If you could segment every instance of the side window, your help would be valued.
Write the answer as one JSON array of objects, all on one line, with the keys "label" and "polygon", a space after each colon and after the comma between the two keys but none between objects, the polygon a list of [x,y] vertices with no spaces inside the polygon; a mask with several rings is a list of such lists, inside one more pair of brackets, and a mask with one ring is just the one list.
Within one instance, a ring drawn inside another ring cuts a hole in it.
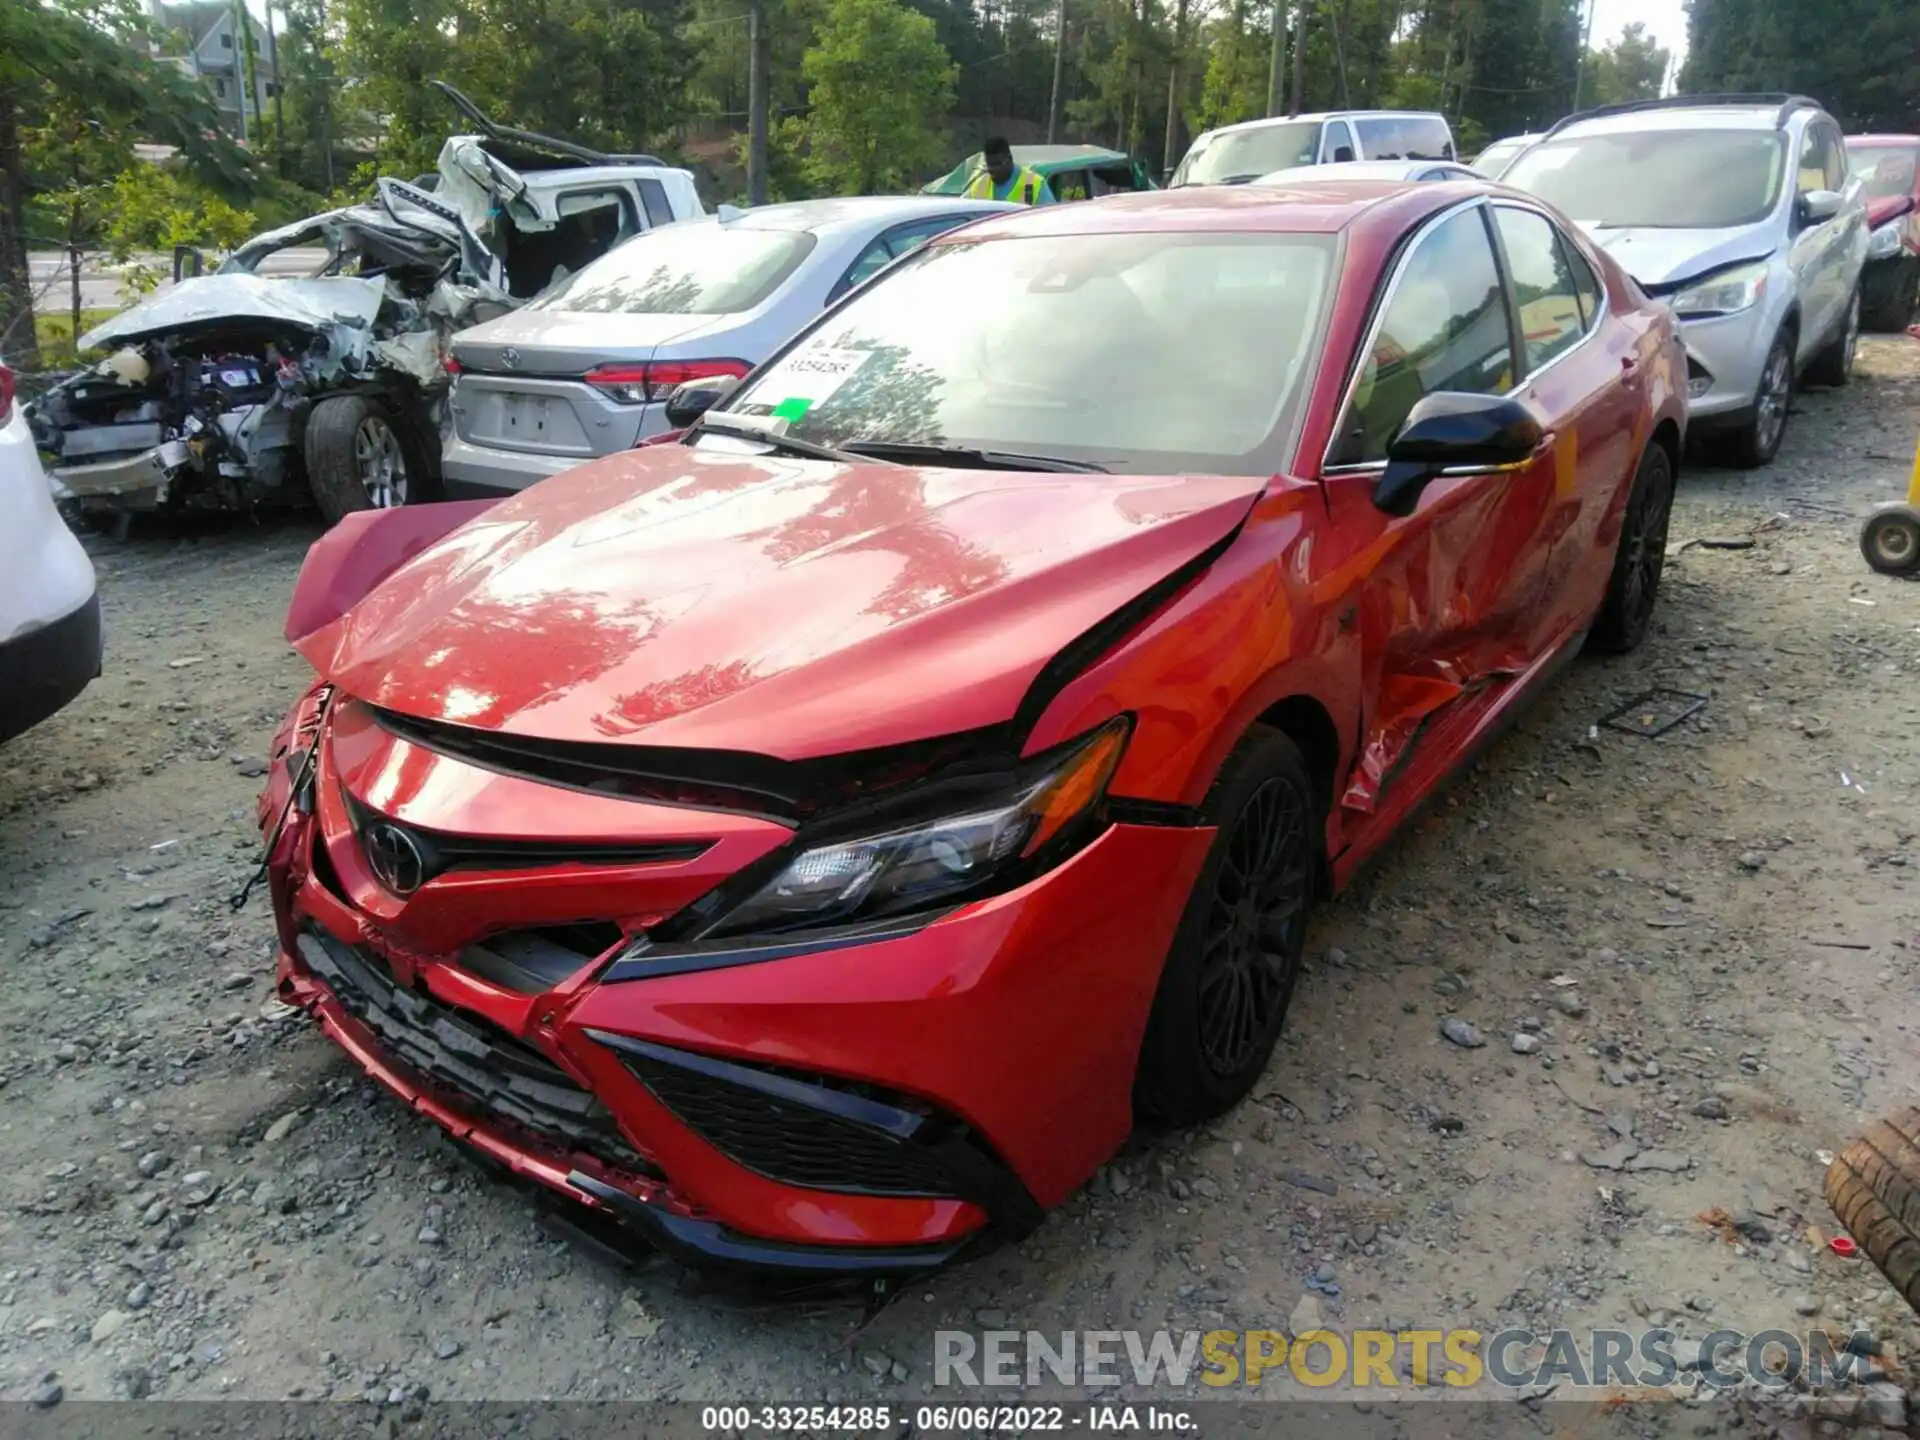
[{"label": "side window", "polygon": [[1826,166],[1826,188],[1837,192],[1843,190],[1847,181],[1849,165],[1844,143],[1834,129],[1825,122],[1820,122],[1817,128],[1823,132],[1827,155]]},{"label": "side window", "polygon": [[1536,213],[1502,206],[1494,211],[1518,310],[1527,373],[1538,370],[1577,344],[1585,332],[1585,321],[1574,277],[1561,242],[1551,223]]},{"label": "side window", "polygon": [[663,186],[658,180],[641,177],[637,183],[649,227],[656,227],[673,223],[675,216]]},{"label": "side window", "polygon": [[1828,144],[1824,127],[1817,123],[1809,124],[1802,141],[1797,172],[1796,193],[1800,195],[1827,188]]},{"label": "side window", "polygon": [[1357,158],[1352,133],[1345,121],[1333,121],[1327,125],[1324,134],[1322,154],[1322,163],[1339,163]]},{"label": "side window", "polygon": [[835,298],[863,282],[895,258],[884,236],[870,243],[848,269],[834,288],[831,298]]},{"label": "side window", "polygon": [[1385,119],[1363,119],[1355,122],[1364,158],[1370,160],[1398,159],[1405,158],[1404,151],[1398,143],[1397,127],[1392,121]]},{"label": "side window", "polygon": [[1453,161],[1456,157],[1450,133],[1443,120],[1435,118],[1405,120],[1402,125],[1410,132],[1406,158]]},{"label": "side window", "polygon": [[1440,391],[1501,394],[1513,386],[1512,343],[1507,309],[1482,208],[1477,206],[1451,214],[1415,241],[1362,354],[1351,399],[1329,453],[1328,464],[1345,465],[1385,460],[1387,447],[1418,399]]},{"label": "side window", "polygon": [[1049,183],[1057,201],[1074,201],[1092,198],[1088,172],[1083,170],[1055,172],[1050,178]]},{"label": "side window", "polygon": [[1580,301],[1583,321],[1590,328],[1605,305],[1605,293],[1598,276],[1584,255],[1562,234],[1561,245],[1570,266]]}]

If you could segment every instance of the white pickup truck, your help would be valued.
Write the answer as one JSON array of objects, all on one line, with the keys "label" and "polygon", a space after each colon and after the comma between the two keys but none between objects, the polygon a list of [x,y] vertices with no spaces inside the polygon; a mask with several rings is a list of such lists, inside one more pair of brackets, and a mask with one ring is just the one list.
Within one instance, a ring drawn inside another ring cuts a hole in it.
[{"label": "white pickup truck", "polygon": [[[261,235],[237,249],[215,272],[183,279],[81,336],[82,348],[110,348],[107,358],[51,390],[29,410],[29,420],[54,477],[84,511],[123,515],[139,510],[276,508],[313,501],[330,523],[349,511],[431,500],[439,495],[439,458],[448,386],[443,351],[452,332],[505,312],[639,232],[705,213],[690,173],[646,155],[611,155],[493,123],[457,90],[439,87],[478,130],[446,141],[435,174],[409,182],[383,177],[372,199]],[[256,273],[269,254],[322,246],[326,256],[310,275],[265,277]]]}]

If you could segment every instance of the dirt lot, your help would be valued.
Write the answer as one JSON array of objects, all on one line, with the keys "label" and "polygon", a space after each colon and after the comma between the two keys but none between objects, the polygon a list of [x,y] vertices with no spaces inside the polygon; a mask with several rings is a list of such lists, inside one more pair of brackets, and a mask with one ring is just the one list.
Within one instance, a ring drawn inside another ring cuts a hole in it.
[{"label": "dirt lot", "polygon": [[[1911,1355],[1920,1333],[1875,1271],[1808,1243],[1808,1225],[1828,1227],[1817,1154],[1920,1091],[1920,904],[1912,884],[1920,771],[1920,588],[1871,576],[1854,549],[1857,515],[1901,490],[1920,421],[1920,344],[1869,341],[1852,388],[1804,395],[1779,463],[1757,475],[1695,466],[1684,475],[1659,634],[1636,658],[1574,666],[1510,738],[1319,921],[1288,1035],[1256,1100],[1199,1133],[1144,1137],[1031,1239],[907,1294],[861,1329],[853,1307],[753,1309],[661,1263],[624,1275],[552,1240],[521,1198],[492,1188],[271,999],[267,906],[228,910],[257,850],[248,814],[271,725],[304,677],[277,630],[310,529],[238,527],[93,542],[110,629],[110,671],[74,707],[0,752],[0,1006],[13,1039],[0,1061],[0,1393],[188,1397],[571,1397],[920,1399],[929,1384],[936,1327],[1282,1327],[1306,1297],[1338,1326],[1675,1324],[1684,1331],[1861,1324]],[[1652,685],[1709,695],[1700,715],[1658,740],[1594,728],[1596,720]],[[1467,1049],[1441,1038],[1443,1018],[1468,1020],[1487,1042]],[[1741,1222],[1738,1237],[1697,1218],[1714,1206]]]}]

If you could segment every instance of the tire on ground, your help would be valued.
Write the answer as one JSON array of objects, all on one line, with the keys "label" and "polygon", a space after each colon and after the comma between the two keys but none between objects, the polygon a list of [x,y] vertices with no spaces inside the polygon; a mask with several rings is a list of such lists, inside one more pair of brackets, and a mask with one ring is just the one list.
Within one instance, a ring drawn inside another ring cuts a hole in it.
[{"label": "tire on ground", "polygon": [[371,508],[371,501],[360,478],[355,453],[355,438],[362,422],[370,416],[380,416],[392,429],[406,461],[409,505],[437,498],[437,457],[427,455],[407,418],[398,414],[375,397],[363,394],[330,395],[316,403],[307,416],[303,450],[308,483],[316,505],[329,526],[352,512]]},{"label": "tire on ground", "polygon": [[[1666,531],[1665,515],[1670,514],[1674,485],[1673,458],[1657,440],[1650,442],[1636,470],[1607,587],[1589,635],[1589,646],[1600,653],[1625,654],[1637,648],[1647,634],[1663,568]],[[1637,611],[1632,598],[1629,546],[1649,505],[1663,506],[1663,516],[1651,541],[1657,546],[1652,583],[1655,598],[1647,602],[1644,613]]]},{"label": "tire on ground", "polygon": [[1312,853],[1306,895],[1310,903],[1320,864],[1324,810],[1314,779],[1298,746],[1280,730],[1257,725],[1250,730],[1222,766],[1202,806],[1203,824],[1220,827],[1191,891],[1165,962],[1144,1036],[1135,1079],[1134,1106],[1142,1116],[1174,1124],[1194,1123],[1224,1112],[1244,1098],[1264,1070],[1283,1026],[1303,947],[1298,938],[1289,957],[1285,995],[1247,1063],[1232,1075],[1219,1075],[1202,1052],[1199,1028],[1199,986],[1205,934],[1216,879],[1226,857],[1231,825],[1267,780],[1277,779],[1292,790],[1307,810]]},{"label": "tire on ground", "polygon": [[1830,1207],[1865,1253],[1916,1311],[1920,1311],[1920,1108],[1911,1108],[1876,1122],[1838,1155],[1826,1173],[1825,1194]]}]

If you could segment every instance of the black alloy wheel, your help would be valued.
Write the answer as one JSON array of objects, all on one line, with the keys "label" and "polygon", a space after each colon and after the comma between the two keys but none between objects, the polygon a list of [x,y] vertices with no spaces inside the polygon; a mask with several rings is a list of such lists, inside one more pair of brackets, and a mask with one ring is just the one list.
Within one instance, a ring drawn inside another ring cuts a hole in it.
[{"label": "black alloy wheel", "polygon": [[1263,782],[1246,804],[1228,835],[1222,864],[1215,874],[1198,979],[1200,1047],[1215,1074],[1225,1079],[1241,1073],[1283,1016],[1294,985],[1312,892],[1313,850],[1309,816],[1299,794],[1275,777]]},{"label": "black alloy wheel", "polygon": [[1638,647],[1650,629],[1664,567],[1674,491],[1672,460],[1663,445],[1652,443],[1642,458],[1623,519],[1613,570],[1592,634],[1596,648],[1621,655]]}]

